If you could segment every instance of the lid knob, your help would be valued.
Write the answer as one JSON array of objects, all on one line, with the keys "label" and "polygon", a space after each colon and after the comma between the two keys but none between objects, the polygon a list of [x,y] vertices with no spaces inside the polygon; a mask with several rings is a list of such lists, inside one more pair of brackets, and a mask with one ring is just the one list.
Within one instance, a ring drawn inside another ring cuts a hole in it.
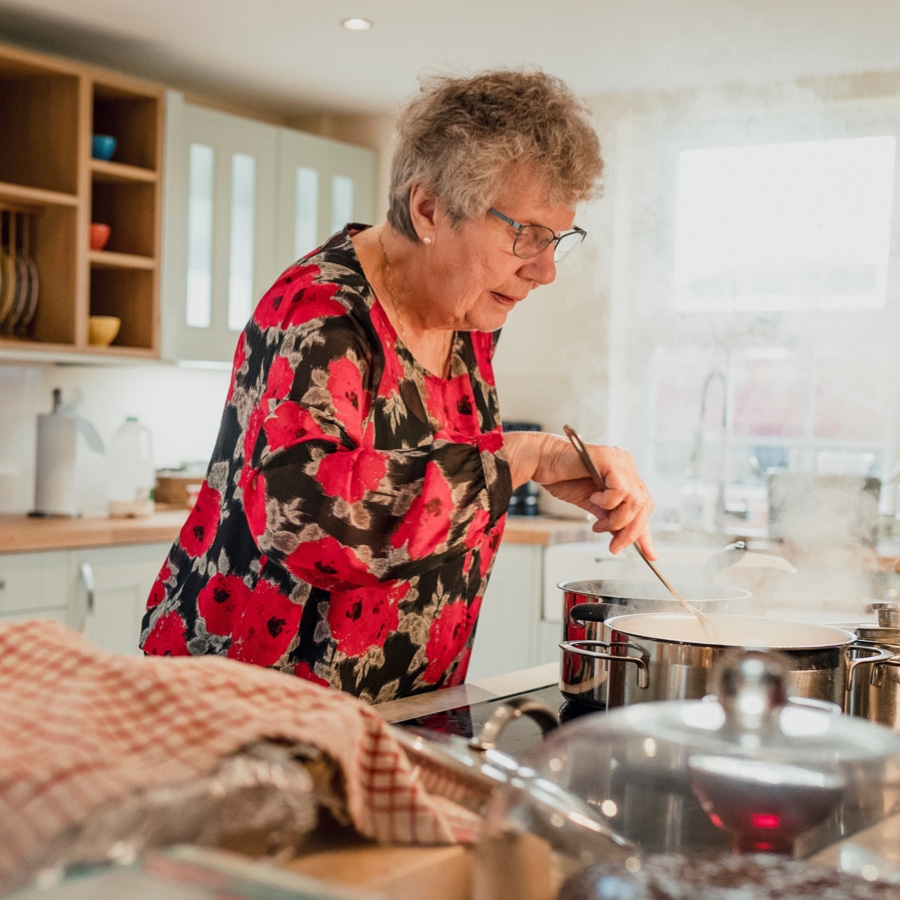
[{"label": "lid knob", "polygon": [[876,613],[877,623],[880,628],[895,628],[900,627],[900,602],[894,601],[881,601],[870,603],[870,610]]},{"label": "lid knob", "polygon": [[719,700],[726,717],[725,728],[731,731],[744,732],[756,732],[769,729],[777,725],[779,713],[788,701],[787,679],[790,668],[789,662],[779,653],[763,650],[736,648],[723,656],[714,676]]}]

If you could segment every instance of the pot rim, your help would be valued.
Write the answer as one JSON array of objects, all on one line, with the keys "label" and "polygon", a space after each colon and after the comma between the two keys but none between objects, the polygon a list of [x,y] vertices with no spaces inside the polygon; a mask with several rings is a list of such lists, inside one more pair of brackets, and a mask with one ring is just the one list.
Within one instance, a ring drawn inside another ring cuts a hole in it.
[{"label": "pot rim", "polygon": [[[702,630],[697,618],[688,613],[632,613],[615,616],[606,620],[605,624],[610,631],[616,631],[636,639],[652,640],[663,644],[729,648],[738,647],[760,647],[760,642],[744,643],[711,639],[705,635],[672,637],[649,633],[646,627],[642,628],[637,625],[638,620],[654,620],[658,623],[676,620],[678,624],[691,623]],[[745,621],[752,626],[760,622],[773,623],[782,629],[795,628],[809,630],[811,637],[810,641],[796,642],[766,642],[764,646],[768,649],[787,651],[830,649],[842,647],[852,644],[858,640],[855,634],[845,629],[834,626],[783,619],[776,619],[760,616],[713,614],[705,614],[714,624],[718,621],[738,622]],[[814,634],[820,635],[820,639],[811,639]],[[833,640],[824,639],[829,634],[833,636]]]},{"label": "pot rim", "polygon": [[[660,602],[670,601],[677,603],[659,582],[651,580],[611,579],[591,579],[557,583],[557,588],[568,594],[577,594],[601,602],[605,600]],[[691,583],[676,582],[674,585],[681,595],[693,603],[706,603],[747,600],[753,597],[752,593],[742,588],[695,582]],[[716,592],[718,596],[696,596],[705,592],[709,593]]]}]

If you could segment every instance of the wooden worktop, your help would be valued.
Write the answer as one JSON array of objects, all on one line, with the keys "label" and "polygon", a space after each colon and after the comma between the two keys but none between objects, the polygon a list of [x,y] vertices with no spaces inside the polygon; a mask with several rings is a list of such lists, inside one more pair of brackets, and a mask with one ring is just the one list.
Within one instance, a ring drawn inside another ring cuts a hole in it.
[{"label": "wooden worktop", "polygon": [[577,518],[567,518],[548,516],[508,516],[504,533],[503,540],[510,543],[543,545],[590,540],[595,536],[586,517]]},{"label": "wooden worktop", "polygon": [[187,508],[160,508],[150,517],[132,518],[88,517],[72,518],[55,517],[35,518],[23,515],[0,516],[0,552],[17,552],[58,550],[62,549],[174,541],[188,513]]},{"label": "wooden worktop", "polygon": [[[153,516],[141,518],[77,517],[34,518],[24,515],[0,515],[0,552],[19,552],[174,541],[188,513],[187,508],[159,506]],[[592,537],[589,522],[582,520],[538,516],[525,518],[509,517],[503,538],[506,542],[544,545],[572,541],[588,540]]]},{"label": "wooden worktop", "polygon": [[[151,517],[119,519],[106,517],[56,518],[34,518],[24,515],[0,515],[0,553],[57,550],[174,541],[188,513],[187,508],[159,504]],[[503,542],[541,546],[592,540],[595,536],[587,519],[576,519],[547,516],[507,518]],[[842,557],[829,554],[831,567],[850,567],[865,571],[900,572],[900,540],[895,539],[872,548],[857,548]],[[802,549],[780,544],[765,548],[801,566],[807,555]],[[660,546],[668,541],[687,542],[688,534],[668,535],[661,533],[656,536]],[[763,549],[763,542],[755,542],[758,546],[753,549]]]}]

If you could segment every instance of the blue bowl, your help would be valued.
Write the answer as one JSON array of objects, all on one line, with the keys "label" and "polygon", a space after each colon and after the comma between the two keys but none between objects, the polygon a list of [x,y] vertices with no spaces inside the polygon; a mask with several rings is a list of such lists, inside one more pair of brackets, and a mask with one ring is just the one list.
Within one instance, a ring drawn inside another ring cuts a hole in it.
[{"label": "blue bowl", "polygon": [[94,159],[103,160],[111,160],[116,150],[117,142],[115,136],[95,134],[92,138],[91,152]]}]

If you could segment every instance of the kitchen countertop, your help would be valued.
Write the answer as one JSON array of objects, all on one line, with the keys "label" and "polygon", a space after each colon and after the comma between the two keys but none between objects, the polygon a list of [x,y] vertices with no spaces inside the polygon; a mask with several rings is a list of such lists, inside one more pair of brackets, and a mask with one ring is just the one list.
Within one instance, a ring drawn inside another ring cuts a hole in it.
[{"label": "kitchen countertop", "polygon": [[[69,518],[60,517],[38,518],[25,515],[0,515],[0,552],[21,552],[55,550],[73,548],[174,541],[188,513],[188,508],[160,505],[152,516],[141,518],[125,518],[93,517]],[[573,541],[588,540],[594,535],[587,520],[537,516],[537,517],[508,517],[503,540],[510,543],[544,545]]]},{"label": "kitchen countertop", "polygon": [[179,507],[161,507],[150,517],[132,518],[88,517],[74,518],[53,517],[43,518],[15,515],[0,516],[0,552],[48,551],[74,548],[123,545],[141,543],[170,542],[174,540],[186,518],[188,509]]},{"label": "kitchen countertop", "polygon": [[526,692],[557,683],[559,679],[559,661],[452,687],[442,689],[379,704],[374,707],[388,723],[397,723],[483,701],[496,699]]},{"label": "kitchen countertop", "polygon": [[508,543],[547,545],[561,543],[592,540],[595,535],[587,518],[570,518],[547,516],[508,516],[504,533],[503,540]]},{"label": "kitchen countertop", "polygon": [[[0,553],[61,550],[75,548],[170,542],[175,539],[188,514],[188,508],[157,503],[156,513],[146,518],[112,518],[100,516],[75,518],[58,517],[38,518],[25,515],[0,515]],[[509,516],[503,536],[504,543],[542,546],[589,541],[596,537],[588,520],[548,516],[523,517]],[[856,548],[841,555],[830,554],[829,567],[855,568],[863,571],[900,572],[900,539],[895,538],[872,548]],[[776,553],[801,566],[809,552],[786,544],[752,541],[754,548]],[[686,533],[672,534],[660,532],[655,536],[660,545],[673,542],[690,544],[691,535]],[[701,537],[709,544],[710,535]]]}]

